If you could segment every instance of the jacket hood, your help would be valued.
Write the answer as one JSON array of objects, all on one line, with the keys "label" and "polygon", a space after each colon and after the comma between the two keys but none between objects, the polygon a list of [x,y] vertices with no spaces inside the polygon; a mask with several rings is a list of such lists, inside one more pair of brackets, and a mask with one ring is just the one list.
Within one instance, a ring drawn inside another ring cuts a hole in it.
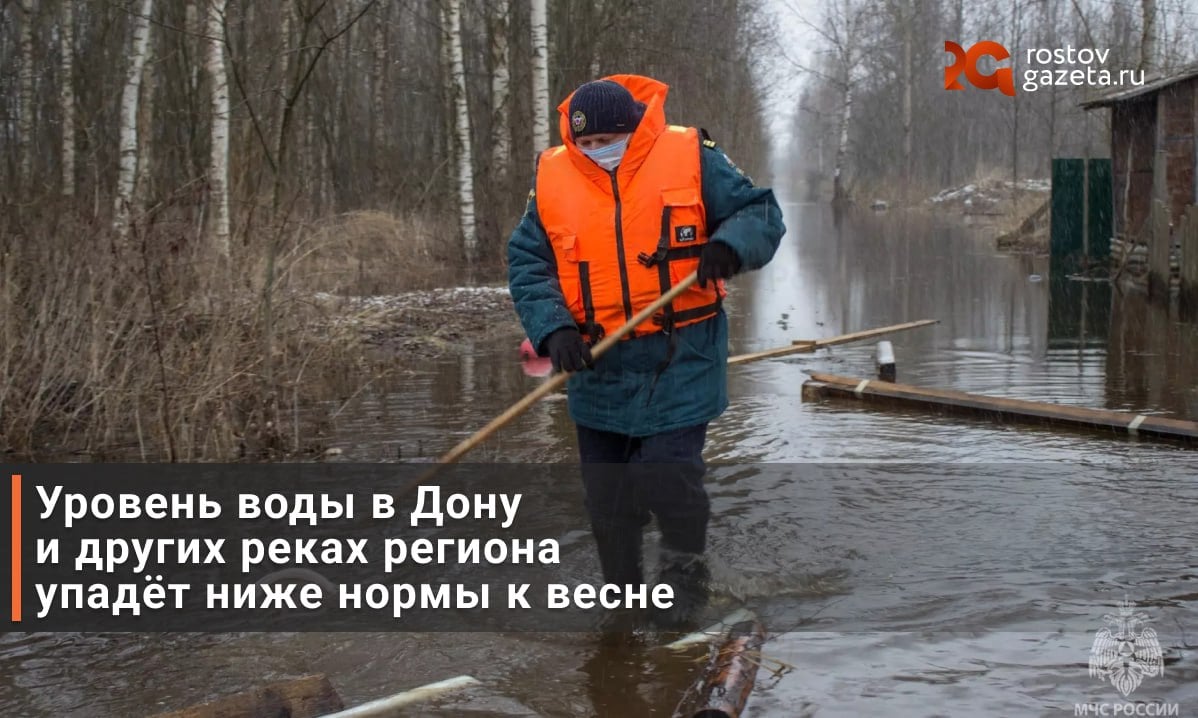
[{"label": "jacket hood", "polygon": [[[613,81],[625,87],[637,102],[644,103],[645,109],[639,124],[632,134],[624,158],[621,163],[619,173],[623,174],[626,167],[633,173],[640,165],[657,137],[666,127],[664,105],[669,89],[665,83],[645,76],[630,74],[617,74],[599,78]],[[608,174],[585,156],[573,141],[569,121],[569,108],[573,90],[559,105],[559,133],[577,167],[585,173],[606,179]]]}]

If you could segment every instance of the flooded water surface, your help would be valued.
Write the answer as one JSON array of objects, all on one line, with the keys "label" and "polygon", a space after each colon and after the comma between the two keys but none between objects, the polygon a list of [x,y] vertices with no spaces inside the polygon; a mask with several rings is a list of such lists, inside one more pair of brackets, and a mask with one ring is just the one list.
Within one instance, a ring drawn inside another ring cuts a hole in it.
[{"label": "flooded water surface", "polygon": [[[875,374],[873,342],[730,368],[731,408],[709,429],[710,553],[718,606],[748,603],[760,614],[769,634],[747,716],[1067,716],[1083,707],[1140,702],[1142,714],[1198,715],[1198,464],[1187,447],[1105,435],[940,416],[922,411],[871,408],[849,401],[803,402],[801,387],[813,371],[871,379]],[[1136,297],[1114,297],[1108,284],[1053,277],[1047,259],[999,254],[987,233],[898,213],[849,217],[837,225],[820,205],[786,204],[787,236],[770,267],[731,281],[732,354],[918,319],[937,319],[939,324],[891,336],[902,383],[1198,420],[1198,331]],[[704,648],[674,655],[651,641],[639,646],[602,645],[595,637],[563,634],[298,634],[6,635],[0,639],[0,714],[19,716],[140,716],[182,707],[280,679],[323,672],[349,706],[465,673],[480,685],[409,713],[442,716],[671,716],[703,665]],[[348,461],[427,460],[451,448],[538,384],[520,368],[516,330],[464,355],[410,365],[400,379],[362,392],[336,416],[334,441]],[[476,450],[479,462],[569,462],[577,450],[564,400],[551,396]],[[1124,598],[1135,603],[1137,646],[1159,645],[1164,675],[1147,675],[1126,698],[1088,668],[1100,629],[1116,626]],[[578,486],[537,486],[554,515],[529,519],[563,544],[562,578],[578,582],[599,580]],[[496,482],[496,492],[525,489],[512,478]]]}]

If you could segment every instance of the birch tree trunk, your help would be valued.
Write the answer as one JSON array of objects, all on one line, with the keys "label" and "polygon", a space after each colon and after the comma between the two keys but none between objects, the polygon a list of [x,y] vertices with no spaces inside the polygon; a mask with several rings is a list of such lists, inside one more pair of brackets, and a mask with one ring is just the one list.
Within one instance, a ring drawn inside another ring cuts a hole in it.
[{"label": "birch tree trunk", "polygon": [[461,32],[461,0],[449,0],[449,30],[451,45],[452,76],[456,122],[456,144],[460,225],[467,262],[472,266],[477,258],[473,180],[472,139],[467,93]]},{"label": "birch tree trunk", "polygon": [[141,0],[130,20],[133,26],[130,59],[122,94],[119,133],[120,163],[116,192],[113,228],[119,240],[124,241],[128,236],[129,215],[133,198],[138,162],[138,136],[137,125],[140,90],[149,39],[149,17],[153,7],[152,0]]},{"label": "birch tree trunk", "polygon": [[[602,44],[603,36],[604,32],[599,32],[598,35],[590,37],[591,47],[588,79],[596,79],[600,77],[601,65],[600,48]],[[602,19],[606,17],[604,0],[595,0],[591,5],[591,17]]]},{"label": "birch tree trunk", "polygon": [[371,131],[372,161],[376,185],[381,179],[382,169],[384,165],[383,150],[385,144],[385,95],[387,68],[386,26],[389,13],[390,3],[385,2],[377,7],[377,16],[373,41],[372,111],[370,119]]},{"label": "birch tree trunk", "polygon": [[902,67],[901,74],[902,92],[902,162],[901,175],[903,182],[902,194],[904,202],[908,200],[911,187],[912,173],[912,119],[914,79],[913,74],[913,56],[915,9],[913,0],[890,0],[887,4],[891,22],[898,27],[902,45]]},{"label": "birch tree trunk", "polygon": [[[338,101],[330,110],[329,136],[336,148],[352,148],[358,144],[349,136],[355,132],[355,125],[349,116],[355,111],[353,104],[356,93],[351,90],[353,83],[335,81],[338,88]],[[320,158],[318,193],[322,206],[327,203],[336,204],[338,195],[336,179],[331,175],[334,171],[326,153],[321,153]],[[351,21],[356,12],[351,3],[345,10],[346,29],[340,41],[343,52],[340,65],[342,69],[352,67],[356,64],[353,58],[356,24]],[[359,158],[351,155],[351,165],[357,164]]]},{"label": "birch tree trunk", "polygon": [[438,0],[440,11],[441,37],[439,58],[441,67],[441,85],[443,92],[443,105],[440,120],[441,137],[444,157],[447,164],[451,185],[457,184],[456,167],[453,163],[456,156],[455,149],[456,122],[454,89],[450,10],[443,0]]},{"label": "birch tree trunk", "polygon": [[[279,38],[279,46],[285,49],[287,57],[282,64],[282,84],[284,88],[294,75],[298,62],[299,50],[303,45],[303,37],[299,38],[298,46],[293,36],[293,16],[296,8],[291,2],[281,5],[279,11],[282,15],[282,23]],[[287,112],[286,97],[286,89],[275,94],[275,103],[272,109],[272,123],[273,147],[276,178],[275,182],[276,190],[272,190],[272,197],[278,193],[277,188],[279,184],[278,176],[284,163],[282,153],[285,148],[285,141],[282,135]]]},{"label": "birch tree trunk", "polygon": [[1142,20],[1142,28],[1140,68],[1146,75],[1150,75],[1158,69],[1157,54],[1157,0],[1141,0]]},{"label": "birch tree trunk", "polygon": [[19,93],[19,122],[18,126],[19,158],[19,170],[18,181],[22,191],[29,191],[32,178],[32,171],[34,119],[34,79],[33,56],[33,37],[32,30],[34,6],[33,0],[21,0],[20,50]]},{"label": "birch tree trunk", "polygon": [[549,96],[548,65],[548,57],[547,0],[531,0],[532,60],[533,116],[533,153],[539,153],[550,146],[550,133],[549,122],[551,111]]},{"label": "birch tree trunk", "polygon": [[151,25],[148,29],[149,36],[145,56],[137,114],[137,170],[134,185],[134,199],[133,206],[139,213],[148,204],[153,154],[153,114],[154,110],[156,77],[153,68],[156,62],[154,36],[154,29]]},{"label": "birch tree trunk", "polygon": [[509,102],[510,82],[508,36],[510,1],[506,0],[496,0],[492,6],[493,20],[491,31],[490,45],[492,65],[491,88],[492,110],[491,129],[492,153],[491,157],[492,179],[497,186],[502,186],[506,180],[510,159]]},{"label": "birch tree trunk", "polygon": [[[188,0],[185,10],[184,28],[187,35],[191,38],[203,37],[202,44],[196,53],[206,53],[207,9],[207,3],[203,0]],[[190,62],[190,71],[188,77],[189,89],[193,95],[198,92],[201,68],[201,61]],[[203,4],[205,8],[203,20],[200,18],[197,3]],[[187,43],[189,57],[191,55],[191,44]]]},{"label": "birch tree trunk", "polygon": [[[1018,206],[1019,184],[1018,158],[1020,141],[1019,128],[1019,106],[1020,92],[1015,97],[1011,98],[1012,118],[1011,153],[1012,181],[1011,202],[1012,214],[1016,211]],[[1020,12],[1018,0],[1012,0],[1012,23],[1015,34],[1015,46],[1020,48],[1022,39],[1020,33],[1022,16]],[[1013,71],[1018,77],[1017,60],[1017,54],[1016,58],[1012,58]]]},{"label": "birch tree trunk", "polygon": [[65,196],[73,196],[75,191],[75,100],[73,88],[73,58],[74,52],[73,29],[73,8],[74,0],[62,0],[62,16],[61,35],[60,100],[62,119],[61,193]]},{"label": "birch tree trunk", "polygon": [[908,1],[904,0],[902,4],[903,66],[903,145],[903,169],[904,201],[909,201],[912,181],[912,123],[914,79],[912,54],[914,42],[914,9]]},{"label": "birch tree trunk", "polygon": [[224,21],[227,0],[211,0],[207,9],[206,36],[206,69],[211,80],[211,125],[210,136],[211,144],[208,173],[211,213],[211,239],[213,246],[221,256],[228,257],[230,252],[229,241],[230,230],[229,213],[228,169],[229,161],[229,104],[228,85],[224,53],[225,38]]},{"label": "birch tree trunk", "polygon": [[833,173],[833,205],[842,205],[846,203],[848,198],[843,181],[843,172],[847,155],[853,96],[851,81],[845,80],[844,91],[840,119],[839,136]]}]

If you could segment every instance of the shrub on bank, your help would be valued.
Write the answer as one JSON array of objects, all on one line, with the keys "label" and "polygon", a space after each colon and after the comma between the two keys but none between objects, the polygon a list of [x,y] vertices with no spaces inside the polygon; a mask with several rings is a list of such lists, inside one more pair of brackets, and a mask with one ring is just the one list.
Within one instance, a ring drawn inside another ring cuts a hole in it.
[{"label": "shrub on bank", "polygon": [[350,396],[387,367],[368,361],[353,322],[329,322],[329,313],[345,309],[310,299],[318,291],[347,295],[402,291],[453,279],[455,254],[441,241],[452,222],[374,212],[346,215],[313,224],[284,223],[255,230],[247,240],[234,241],[230,258],[217,255],[189,221],[162,211],[139,218],[126,241],[120,243],[107,227],[49,207],[40,214],[12,222],[0,238],[0,340],[0,445],[12,456],[34,460],[81,458],[165,461],[256,459],[319,452],[320,419],[308,409],[321,400]]}]

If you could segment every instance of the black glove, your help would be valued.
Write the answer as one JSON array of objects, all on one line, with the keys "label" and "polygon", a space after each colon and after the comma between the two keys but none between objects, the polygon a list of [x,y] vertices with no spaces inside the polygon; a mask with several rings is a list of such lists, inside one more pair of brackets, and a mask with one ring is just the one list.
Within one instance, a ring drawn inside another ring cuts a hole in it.
[{"label": "black glove", "polygon": [[732,247],[725,243],[716,241],[708,243],[704,248],[700,256],[698,271],[698,282],[700,287],[706,288],[708,280],[728,279],[740,271],[741,263]]},{"label": "black glove", "polygon": [[591,366],[593,361],[591,354],[590,347],[584,342],[578,329],[573,327],[565,327],[552,332],[545,341],[545,346],[551,359],[552,365],[555,371],[575,372]]}]

